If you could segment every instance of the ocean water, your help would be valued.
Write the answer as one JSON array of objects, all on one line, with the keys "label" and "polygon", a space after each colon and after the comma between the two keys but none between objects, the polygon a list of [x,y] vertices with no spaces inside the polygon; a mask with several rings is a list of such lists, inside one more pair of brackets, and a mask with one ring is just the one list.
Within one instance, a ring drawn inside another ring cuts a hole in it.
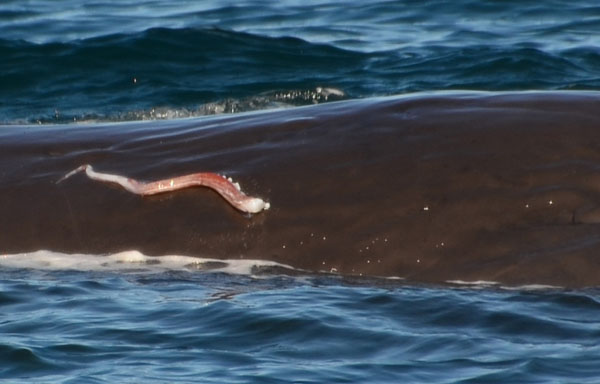
[{"label": "ocean water", "polygon": [[554,382],[597,383],[599,377],[600,331],[598,290],[570,291],[540,287],[505,289],[482,283],[470,286],[410,286],[398,281],[320,276],[294,276],[252,275],[196,271],[189,269],[156,270],[149,266],[134,264],[127,269],[108,271],[93,269],[4,268],[0,270],[2,318],[0,324],[2,361],[0,373],[8,382],[67,383],[132,382],[273,383],[521,383]]},{"label": "ocean water", "polygon": [[[5,382],[67,383],[166,382],[239,383],[492,383],[600,383],[600,294],[597,288],[576,290],[540,286],[506,287],[487,282],[414,285],[399,280],[266,271],[257,268],[228,268],[217,262],[198,265],[186,262],[156,265],[146,259],[129,256],[109,264],[107,256],[46,254],[7,256],[0,246],[0,378]],[[600,6],[594,1],[362,1],[183,1],[145,0],[113,2],[72,0],[6,0],[0,4],[0,129],[10,129],[13,124],[91,124],[95,122],[170,119],[273,108],[287,108],[339,100],[442,90],[600,90]]]},{"label": "ocean water", "polygon": [[600,7],[595,1],[547,1],[542,4],[534,1],[369,1],[365,2],[293,1],[272,2],[268,1],[121,1],[117,4],[101,1],[33,1],[7,0],[0,3],[0,122],[59,122],[101,120],[131,120],[184,117],[197,115],[299,105],[325,101],[422,91],[456,89],[495,90],[544,89],[598,89],[600,85],[600,33]]}]

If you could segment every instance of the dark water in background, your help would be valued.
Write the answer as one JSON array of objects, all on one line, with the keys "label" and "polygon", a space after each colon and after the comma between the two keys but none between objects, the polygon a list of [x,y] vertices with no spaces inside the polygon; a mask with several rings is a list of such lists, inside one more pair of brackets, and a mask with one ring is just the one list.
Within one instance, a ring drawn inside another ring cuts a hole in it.
[{"label": "dark water in background", "polygon": [[[168,118],[293,106],[341,99],[449,89],[506,90],[551,89],[600,89],[600,8],[595,1],[558,2],[510,1],[396,1],[349,2],[299,1],[173,2],[161,0],[108,2],[86,1],[14,0],[0,3],[0,123],[41,123]],[[396,282],[315,277],[259,277],[184,271],[108,272],[82,267],[75,271],[0,268],[0,377],[10,382],[173,382],[342,383],[559,382],[594,383],[600,381],[600,303],[598,291],[508,290],[495,287],[436,287],[406,286]]]},{"label": "dark water in background", "polygon": [[[547,1],[542,4],[534,1],[370,1],[366,2],[294,1],[275,2],[267,1],[206,2],[186,1],[121,1],[118,5],[108,2],[71,0],[56,2],[14,0],[0,4],[0,122],[66,122],[76,120],[131,120],[181,117],[210,113],[233,112],[338,99],[446,89],[506,90],[529,89],[598,89],[600,85],[600,6],[594,1]],[[344,96],[319,91],[319,87],[340,90]]]}]

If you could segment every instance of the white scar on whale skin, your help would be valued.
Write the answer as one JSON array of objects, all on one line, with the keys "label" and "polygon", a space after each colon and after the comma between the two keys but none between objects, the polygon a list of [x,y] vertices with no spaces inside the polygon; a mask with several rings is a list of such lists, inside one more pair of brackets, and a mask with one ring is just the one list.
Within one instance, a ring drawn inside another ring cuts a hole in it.
[{"label": "white scar on whale skin", "polygon": [[126,190],[132,193],[140,195],[151,195],[169,192],[195,186],[203,186],[214,190],[235,208],[243,212],[250,213],[257,213],[270,208],[270,203],[263,201],[261,198],[249,196],[242,192],[238,183],[234,183],[231,179],[215,173],[206,172],[190,174],[167,179],[150,182],[143,182],[120,175],[96,172],[90,164],[84,164],[68,173],[56,182],[58,183],[80,172],[85,172],[88,177],[94,180],[119,184]]}]

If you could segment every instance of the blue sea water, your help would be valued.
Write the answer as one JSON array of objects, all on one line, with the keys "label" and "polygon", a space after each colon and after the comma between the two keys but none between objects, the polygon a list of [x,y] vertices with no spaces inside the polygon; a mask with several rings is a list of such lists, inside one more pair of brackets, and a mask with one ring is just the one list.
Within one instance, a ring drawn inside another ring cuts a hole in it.
[{"label": "blue sea water", "polygon": [[[576,290],[542,287],[505,288],[493,285],[414,286],[397,281],[319,276],[284,276],[141,268],[131,271],[98,269],[79,265],[75,268],[0,267],[0,378],[7,382],[65,383],[164,382],[241,383],[497,383],[600,383],[600,295],[597,289]],[[451,89],[498,90],[600,89],[600,7],[596,1],[364,1],[207,1],[125,0],[118,2],[70,0],[4,0],[0,5],[0,122],[5,124],[164,119],[271,108],[284,108],[343,99]]]},{"label": "blue sea water", "polygon": [[[498,90],[540,89],[598,89],[600,85],[600,6],[594,1],[547,1],[542,4],[534,1],[375,1],[355,2],[333,1],[126,1],[114,2],[73,0],[51,1],[4,0],[0,6],[0,122],[63,122],[87,120],[131,120],[178,117],[306,104],[344,98],[357,98],[420,91],[455,89]],[[333,88],[335,93],[319,90]]]},{"label": "blue sea water", "polygon": [[96,271],[41,271],[16,269],[1,271],[0,374],[3,378],[42,383],[126,382],[279,383],[518,383],[555,382],[597,383],[599,378],[600,330],[598,290],[574,291],[552,290],[531,291],[490,288],[422,287],[375,280],[349,280],[327,277],[296,278],[276,276],[257,278],[216,273],[164,272],[113,273]]}]

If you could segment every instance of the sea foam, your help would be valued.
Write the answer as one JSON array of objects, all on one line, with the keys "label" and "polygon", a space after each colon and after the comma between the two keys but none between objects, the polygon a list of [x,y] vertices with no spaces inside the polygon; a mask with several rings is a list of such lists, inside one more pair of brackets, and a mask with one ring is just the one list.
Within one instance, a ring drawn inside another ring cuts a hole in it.
[{"label": "sea foam", "polygon": [[173,270],[205,271],[235,274],[251,275],[258,269],[266,267],[273,268],[294,269],[289,266],[275,262],[262,260],[232,259],[223,260],[179,255],[149,256],[136,250],[132,250],[108,254],[89,254],[75,253],[71,254],[45,250],[12,254],[0,254],[0,267],[21,268],[47,270],[72,270],[89,271],[94,270],[144,272],[157,272]]}]

